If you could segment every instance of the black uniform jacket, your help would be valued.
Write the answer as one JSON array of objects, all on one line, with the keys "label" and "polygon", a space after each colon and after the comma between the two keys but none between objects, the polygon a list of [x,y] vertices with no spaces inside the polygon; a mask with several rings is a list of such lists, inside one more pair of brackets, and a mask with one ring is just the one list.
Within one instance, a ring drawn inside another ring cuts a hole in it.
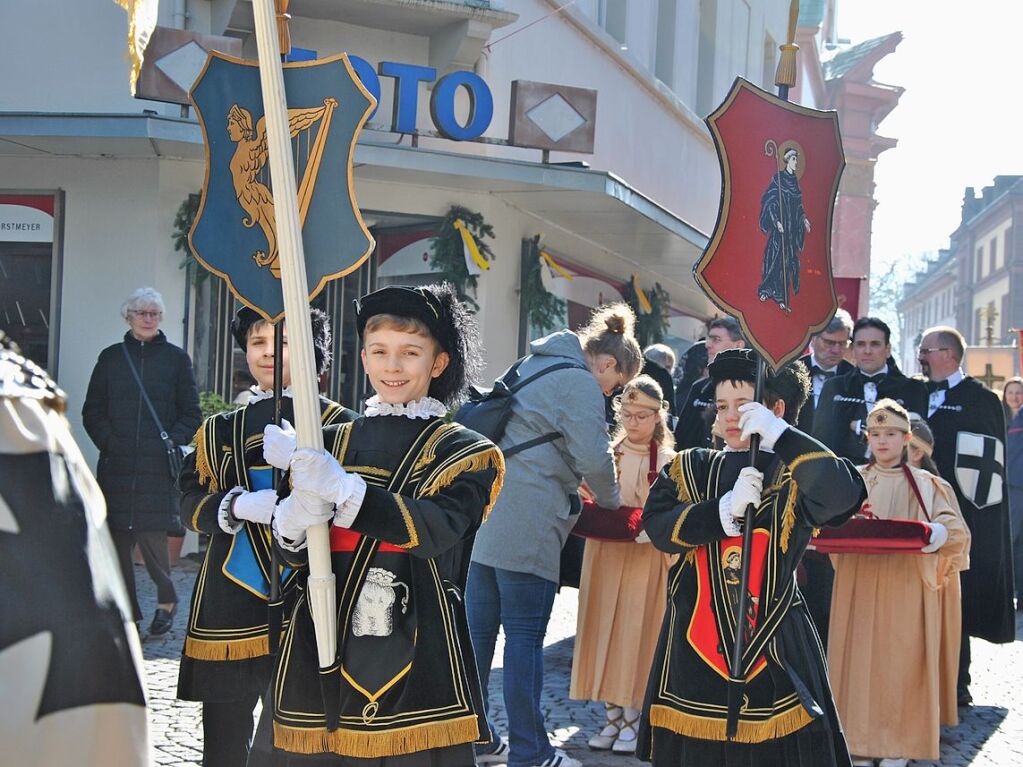
[{"label": "black uniform jacket", "polygon": [[[800,410],[796,423],[797,428],[807,434],[812,434],[815,414],[817,408],[812,388],[814,376],[811,365],[811,355],[807,354],[797,360],[797,363],[803,365],[811,379],[811,390],[807,401]],[[854,365],[843,359],[837,365],[834,377],[844,375],[856,369]]]},{"label": "black uniform jacket", "polygon": [[[185,461],[178,484],[182,492],[181,515],[185,527],[212,536],[194,587],[182,660],[179,669],[178,697],[187,700],[230,700],[265,691],[270,672],[268,640],[268,593],[272,538],[268,526],[249,522],[235,535],[226,533],[219,525],[219,507],[225,496],[236,487],[255,490],[270,486],[270,469],[263,457],[263,428],[273,421],[273,399],[263,399],[240,409],[207,418],[196,435],[196,449]],[[321,399],[321,422],[326,426],[352,420],[357,414],[329,400]],[[289,396],[282,400],[282,417],[293,421],[293,402]],[[284,572],[284,592],[294,579],[293,571]]]},{"label": "black uniform jacket", "polygon": [[[848,458],[858,465],[866,462],[867,448],[865,430],[858,435],[851,429],[850,423],[857,420],[866,421],[867,406],[864,396],[864,382],[862,374],[856,367],[849,372],[833,378],[825,383],[813,419],[813,436],[842,457]],[[874,379],[877,386],[877,400],[891,398],[910,411],[925,417],[927,411],[928,393],[925,383],[906,377],[889,362],[889,373]]]},{"label": "black uniform jacket", "polygon": [[[778,749],[778,740],[789,739],[790,753],[808,754],[805,761],[789,756],[785,763],[812,765],[847,765],[849,759],[828,684],[822,650],[796,584],[795,569],[816,527],[841,524],[859,507],[867,492],[853,465],[791,426],[775,443],[775,454],[760,451],[757,466],[764,474],[762,502],[756,514],[750,580],[753,609],[744,622],[749,640],[744,662],[746,704],[740,716],[736,743],[755,764],[757,749]],[[719,516],[719,499],[732,488],[741,469],[749,464],[749,452],[694,449],[681,452],[656,480],[644,509],[643,527],[659,550],[682,555],[669,573],[668,606],[650,676],[639,751],[649,759],[652,744],[656,764],[720,764],[726,725],[728,666],[735,635],[734,606],[738,601],[742,537],[726,538]]]},{"label": "black uniform jacket", "polygon": [[462,600],[474,534],[497,498],[504,478],[504,457],[494,443],[456,423],[399,416],[373,416],[339,426],[326,438],[326,446],[347,471],[359,473],[367,483],[366,496],[350,529],[331,527],[332,563],[336,581],[338,613],[338,656],[331,668],[319,668],[312,621],[304,590],[306,552],[285,552],[289,565],[299,570],[299,593],[272,681],[273,737],[274,753],[291,752],[290,766],[299,754],[335,753],[351,757],[378,758],[446,748],[490,738],[483,724],[483,704]]},{"label": "black uniform jacket", "polygon": [[934,460],[942,477],[952,484],[961,510],[972,534],[969,569],[961,573],[964,630],[971,635],[998,643],[1012,642],[1015,638],[1015,620],[1013,612],[1013,579],[1008,490],[1005,475],[1005,425],[1000,402],[996,395],[975,378],[968,377],[946,392],[944,403],[927,419],[935,437]]}]

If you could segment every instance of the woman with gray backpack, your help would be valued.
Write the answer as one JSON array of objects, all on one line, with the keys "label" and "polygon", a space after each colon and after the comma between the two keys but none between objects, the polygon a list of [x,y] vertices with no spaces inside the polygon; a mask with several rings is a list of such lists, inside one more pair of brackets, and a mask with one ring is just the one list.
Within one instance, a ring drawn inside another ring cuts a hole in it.
[{"label": "woman with gray backpack", "polygon": [[[577,491],[584,479],[600,507],[619,508],[620,498],[604,409],[604,397],[637,375],[644,360],[634,333],[635,315],[627,305],[619,303],[601,307],[578,333],[565,329],[530,343],[530,355],[515,363],[494,388],[506,393],[510,407],[498,443],[506,455],[505,485],[488,519],[476,535],[466,591],[466,609],[485,700],[497,634],[504,627],[503,689],[509,736],[503,739],[488,722],[495,745],[477,753],[478,765],[508,764],[514,767],[580,767],[580,763],[551,746],[539,703],[543,680],[543,641],[558,585],[560,554],[581,509]],[[471,424],[472,412],[464,420]]]}]

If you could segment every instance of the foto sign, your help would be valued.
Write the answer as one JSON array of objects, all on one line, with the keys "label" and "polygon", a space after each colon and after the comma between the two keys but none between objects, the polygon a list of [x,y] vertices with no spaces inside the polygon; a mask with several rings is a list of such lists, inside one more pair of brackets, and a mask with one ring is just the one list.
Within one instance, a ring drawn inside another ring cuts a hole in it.
[{"label": "foto sign", "polygon": [[[367,60],[350,54],[349,61],[364,85],[379,103],[381,95],[380,75],[395,79],[393,106],[392,128],[395,132],[412,134],[416,132],[416,121],[418,106],[419,84],[436,82],[430,97],[430,113],[435,126],[440,134],[446,138],[459,141],[473,140],[482,136],[489,126],[493,117],[493,96],[487,84],[479,75],[467,70],[455,70],[437,80],[437,70],[431,67],[388,61],[381,62],[375,70]],[[464,126],[456,118],[455,101],[459,88],[465,89],[469,99],[469,114]]]}]

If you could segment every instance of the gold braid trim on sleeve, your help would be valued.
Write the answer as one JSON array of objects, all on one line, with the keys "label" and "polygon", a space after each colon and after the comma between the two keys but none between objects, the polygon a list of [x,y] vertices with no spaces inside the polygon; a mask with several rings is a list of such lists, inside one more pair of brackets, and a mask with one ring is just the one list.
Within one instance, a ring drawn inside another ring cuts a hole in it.
[{"label": "gold braid trim on sleeve", "polygon": [[497,474],[491,488],[489,501],[483,512],[483,521],[486,520],[502,489],[505,476],[505,464],[503,453],[495,445],[487,449],[457,460],[432,477],[428,485],[419,493],[419,497],[426,497],[434,494],[453,483],[458,476],[464,473],[481,471],[487,469],[495,469]]},{"label": "gold braid trim on sleeve", "polygon": [[[687,737],[719,742],[726,741],[726,722],[725,718],[699,716],[682,712],[664,705],[651,705],[649,719],[651,726],[663,728]],[[759,743],[784,737],[798,731],[812,722],[813,718],[798,702],[794,707],[763,720],[749,720],[740,715],[735,741],[743,743]]]},{"label": "gold braid trim on sleeve", "polygon": [[794,479],[789,481],[788,494],[782,516],[782,527],[780,543],[781,551],[787,554],[789,541],[796,520],[795,507],[798,494],[798,486]]},{"label": "gold braid trim on sleeve", "polygon": [[396,493],[391,493],[402,515],[403,519],[409,538],[408,543],[397,546],[403,549],[411,549],[419,546],[419,537],[412,517],[402,496]]},{"label": "gold braid trim on sleeve", "polygon": [[826,458],[831,459],[836,459],[837,457],[832,451],[815,451],[800,455],[795,459],[788,466],[790,473],[794,472],[797,467],[808,461]]},{"label": "gold braid trim on sleeve", "polygon": [[200,483],[211,493],[219,493],[219,486],[214,473],[208,453],[206,430],[213,428],[213,419],[209,419],[200,426],[195,435],[196,472]]},{"label": "gold braid trim on sleeve", "polygon": [[691,502],[691,496],[688,491],[681,463],[682,454],[680,453],[675,457],[671,463],[668,473],[669,478],[675,482],[677,493],[677,500],[685,502]]},{"label": "gold braid trim on sleeve", "polygon": [[683,540],[679,537],[680,529],[694,505],[690,503],[685,505],[676,522],[670,537],[671,542],[683,547],[695,549],[694,545]]},{"label": "gold braid trim on sleeve", "polygon": [[423,751],[474,742],[480,737],[476,714],[454,719],[372,731],[345,729],[344,724],[338,729],[329,732],[323,727],[300,728],[286,725],[273,721],[274,747],[287,752],[303,754],[336,754],[350,757],[378,759],[384,757],[411,754]]}]

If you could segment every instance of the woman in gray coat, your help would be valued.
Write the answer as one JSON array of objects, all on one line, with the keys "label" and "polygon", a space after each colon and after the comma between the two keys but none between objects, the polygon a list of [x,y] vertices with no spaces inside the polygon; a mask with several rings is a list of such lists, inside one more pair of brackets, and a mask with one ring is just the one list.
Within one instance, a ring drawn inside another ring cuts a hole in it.
[{"label": "woman in gray coat", "polygon": [[620,501],[604,408],[604,397],[637,375],[644,359],[634,335],[635,314],[621,302],[599,309],[578,335],[566,329],[530,343],[530,352],[517,371],[521,381],[548,367],[569,362],[577,366],[554,371],[521,388],[514,396],[513,411],[499,446],[506,449],[556,431],[562,438],[526,449],[507,458],[505,486],[488,519],[476,535],[466,592],[468,618],[485,698],[498,629],[505,626],[504,695],[509,731],[507,743],[491,728],[494,743],[489,752],[476,755],[480,766],[507,762],[512,767],[579,767],[580,763],[551,746],[539,704],[543,680],[543,641],[559,579],[560,552],[577,518],[579,506],[577,491],[584,478],[600,506],[617,509]]}]

